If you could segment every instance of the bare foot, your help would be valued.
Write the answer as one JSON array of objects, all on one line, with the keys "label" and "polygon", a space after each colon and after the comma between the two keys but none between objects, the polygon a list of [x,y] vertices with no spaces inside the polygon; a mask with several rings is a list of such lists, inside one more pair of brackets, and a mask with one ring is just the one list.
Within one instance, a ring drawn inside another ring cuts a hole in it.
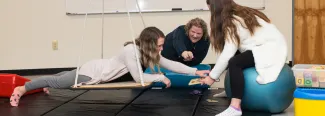
[{"label": "bare foot", "polygon": [[20,98],[22,98],[20,97],[26,93],[25,87],[23,86],[19,86],[15,88],[13,92],[11,97],[10,98],[10,104],[13,106],[18,106]]}]

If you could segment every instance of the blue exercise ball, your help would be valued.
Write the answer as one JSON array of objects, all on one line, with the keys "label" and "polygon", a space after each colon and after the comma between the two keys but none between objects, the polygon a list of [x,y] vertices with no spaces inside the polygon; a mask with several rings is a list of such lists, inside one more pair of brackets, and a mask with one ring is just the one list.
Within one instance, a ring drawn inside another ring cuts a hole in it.
[{"label": "blue exercise ball", "polygon": [[[288,65],[284,65],[284,66],[277,79],[277,80],[271,83],[267,84],[261,84],[257,83],[256,79],[258,75],[256,71],[255,67],[247,68],[243,70],[244,78],[245,78],[244,97],[243,95],[241,106],[243,110],[256,111],[275,113],[280,113],[287,109],[293,101],[294,97],[293,98],[293,94],[296,88],[296,86],[294,74],[292,70]],[[231,92],[229,74],[229,70],[226,75],[224,85],[225,83],[225,88],[228,98],[231,98]]]}]

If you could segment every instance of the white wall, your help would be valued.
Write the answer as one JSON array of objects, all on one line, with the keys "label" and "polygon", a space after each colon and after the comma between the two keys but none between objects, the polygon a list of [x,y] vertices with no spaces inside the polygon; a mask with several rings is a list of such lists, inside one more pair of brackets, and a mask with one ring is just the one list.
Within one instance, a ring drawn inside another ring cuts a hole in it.
[{"label": "white wall", "polygon": [[[1,16],[0,21],[0,70],[19,69],[51,68],[74,67],[77,65],[81,36],[85,33],[84,48],[82,54],[82,63],[91,59],[100,58],[101,54],[101,15],[90,15],[87,21],[87,30],[83,31],[83,26],[84,16],[69,16],[65,15],[65,0],[31,0],[27,1],[15,0],[0,0],[0,12]],[[128,19],[126,14],[113,14],[109,15],[105,15],[104,34],[105,38],[104,43],[104,57],[109,58],[119,51],[125,41],[131,40],[131,34],[128,23]],[[292,24],[292,0],[266,0],[266,10],[264,11],[273,21],[288,39],[288,47],[289,49],[288,60],[291,60]],[[209,22],[209,12],[182,12],[180,13],[149,13],[143,14],[147,26],[157,26],[166,34],[171,31],[180,24],[184,24],[193,17],[200,17]],[[132,14],[132,19],[137,36],[143,28],[139,14]],[[203,63],[215,63],[215,54],[210,50],[207,57]],[[52,40],[58,40],[59,46],[59,50],[56,51],[52,50]]]}]

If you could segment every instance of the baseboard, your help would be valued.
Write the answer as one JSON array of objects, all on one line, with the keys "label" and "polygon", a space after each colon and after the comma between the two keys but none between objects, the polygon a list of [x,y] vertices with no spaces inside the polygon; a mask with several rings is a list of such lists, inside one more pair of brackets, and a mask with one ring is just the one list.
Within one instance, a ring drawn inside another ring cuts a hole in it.
[{"label": "baseboard", "polygon": [[69,71],[77,68],[70,67],[68,68],[53,68],[37,69],[28,69],[12,70],[0,70],[0,73],[6,73],[15,74],[23,76],[38,75],[45,75],[54,74],[64,71]]},{"label": "baseboard", "polygon": [[[292,65],[292,61],[288,61],[287,65],[291,67],[292,67],[293,63]],[[215,64],[208,64],[212,67],[210,68],[213,68]]]},{"label": "baseboard", "polygon": [[292,61],[289,61],[288,65],[291,67],[293,66]]},{"label": "baseboard", "polygon": [[[12,70],[0,70],[0,73],[6,73],[15,74],[23,76],[38,75],[45,75],[54,74],[64,71],[69,71],[77,68],[75,67],[70,67],[66,68],[53,68],[37,69],[28,69]],[[292,61],[289,61],[288,65],[291,67],[292,67]],[[215,64],[208,64],[212,67],[210,68],[213,68]]]}]

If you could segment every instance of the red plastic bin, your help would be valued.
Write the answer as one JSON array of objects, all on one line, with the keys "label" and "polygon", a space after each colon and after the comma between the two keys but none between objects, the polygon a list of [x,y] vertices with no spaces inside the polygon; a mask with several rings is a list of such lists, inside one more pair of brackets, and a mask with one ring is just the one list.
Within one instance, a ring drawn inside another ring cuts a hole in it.
[{"label": "red plastic bin", "polygon": [[[12,93],[15,88],[15,87],[19,86],[23,86],[26,82],[30,81],[30,79],[25,78],[16,74],[8,74],[0,73],[0,97],[8,97],[8,98],[10,97]],[[43,91],[43,89],[37,89],[35,90],[29,91],[24,94],[25,95],[34,93]]]}]

